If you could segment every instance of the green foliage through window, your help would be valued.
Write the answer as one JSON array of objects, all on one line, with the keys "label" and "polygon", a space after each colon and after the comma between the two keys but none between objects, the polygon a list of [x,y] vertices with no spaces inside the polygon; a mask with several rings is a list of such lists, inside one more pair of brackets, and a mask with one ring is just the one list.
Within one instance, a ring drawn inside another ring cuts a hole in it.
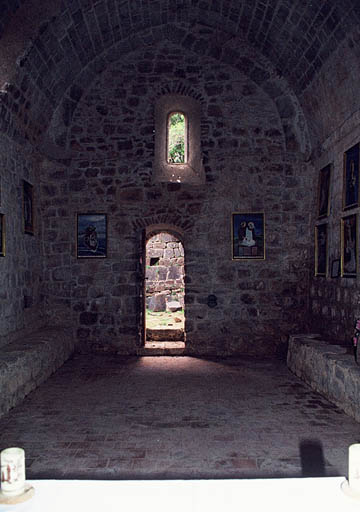
[{"label": "green foliage through window", "polygon": [[173,163],[178,164],[185,163],[185,150],[186,128],[186,122],[184,114],[178,112],[174,112],[169,116],[168,129],[168,153],[167,157],[168,163]]}]

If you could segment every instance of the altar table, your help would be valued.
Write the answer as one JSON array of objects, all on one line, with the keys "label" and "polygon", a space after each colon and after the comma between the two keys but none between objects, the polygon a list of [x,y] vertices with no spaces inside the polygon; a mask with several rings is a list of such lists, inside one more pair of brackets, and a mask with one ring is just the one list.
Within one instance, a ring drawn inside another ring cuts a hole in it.
[{"label": "altar table", "polygon": [[0,512],[8,511],[35,512],[174,512],[238,512],[242,511],[291,512],[310,512],[321,510],[328,512],[360,512],[360,502],[345,495],[340,486],[345,481],[345,477],[330,477],[328,478],[299,478],[239,480],[166,480],[118,481],[105,480],[36,480],[28,481],[35,489],[35,495],[27,502],[15,505],[0,505]]}]

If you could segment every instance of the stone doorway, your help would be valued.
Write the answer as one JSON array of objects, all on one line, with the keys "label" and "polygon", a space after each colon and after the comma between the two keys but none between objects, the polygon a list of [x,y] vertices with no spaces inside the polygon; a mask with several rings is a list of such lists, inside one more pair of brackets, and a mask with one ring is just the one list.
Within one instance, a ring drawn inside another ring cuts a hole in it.
[{"label": "stone doorway", "polygon": [[145,274],[145,344],[146,348],[162,349],[167,348],[180,349],[184,348],[184,324],[185,320],[184,301],[184,247],[178,236],[168,232],[163,231],[152,235],[146,241]]}]

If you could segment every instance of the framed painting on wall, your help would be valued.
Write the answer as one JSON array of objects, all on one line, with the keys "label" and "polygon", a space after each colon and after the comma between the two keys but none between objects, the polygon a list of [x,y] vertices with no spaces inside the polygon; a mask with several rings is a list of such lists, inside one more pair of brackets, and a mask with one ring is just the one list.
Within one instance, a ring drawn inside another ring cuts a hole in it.
[{"label": "framed painting on wall", "polygon": [[4,257],[5,255],[5,216],[4,214],[0,214],[0,257]]},{"label": "framed painting on wall", "polygon": [[232,260],[239,259],[265,259],[265,224],[264,213],[236,213],[238,212],[232,214]]},{"label": "framed painting on wall", "polygon": [[107,218],[106,214],[94,213],[78,213],[77,216],[76,252],[77,258],[107,258]]},{"label": "framed painting on wall", "polygon": [[356,277],[358,268],[358,245],[357,226],[358,222],[357,218],[357,214],[353,214],[341,219],[341,277]]},{"label": "framed painting on wall", "polygon": [[33,186],[29,183],[23,179],[23,215],[24,233],[34,235],[34,203]]},{"label": "framed painting on wall", "polygon": [[330,164],[320,170],[319,176],[318,193],[318,219],[323,218],[329,216],[330,198],[330,188],[331,168]]},{"label": "framed painting on wall", "polygon": [[356,144],[344,153],[343,188],[343,208],[344,210],[355,207],[359,205],[359,144]]},{"label": "framed painting on wall", "polygon": [[315,227],[315,276],[327,276],[328,264],[328,229],[328,224],[321,224]]}]

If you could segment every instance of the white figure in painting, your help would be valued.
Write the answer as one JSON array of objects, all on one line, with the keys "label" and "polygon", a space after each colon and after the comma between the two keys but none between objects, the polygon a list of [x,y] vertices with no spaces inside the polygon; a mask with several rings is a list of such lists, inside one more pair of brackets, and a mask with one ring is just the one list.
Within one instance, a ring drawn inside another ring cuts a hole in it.
[{"label": "white figure in painting", "polygon": [[255,226],[254,224],[251,220],[249,223],[248,221],[245,231],[245,236],[242,241],[241,244],[243,246],[251,247],[255,245],[256,244],[255,239]]}]

